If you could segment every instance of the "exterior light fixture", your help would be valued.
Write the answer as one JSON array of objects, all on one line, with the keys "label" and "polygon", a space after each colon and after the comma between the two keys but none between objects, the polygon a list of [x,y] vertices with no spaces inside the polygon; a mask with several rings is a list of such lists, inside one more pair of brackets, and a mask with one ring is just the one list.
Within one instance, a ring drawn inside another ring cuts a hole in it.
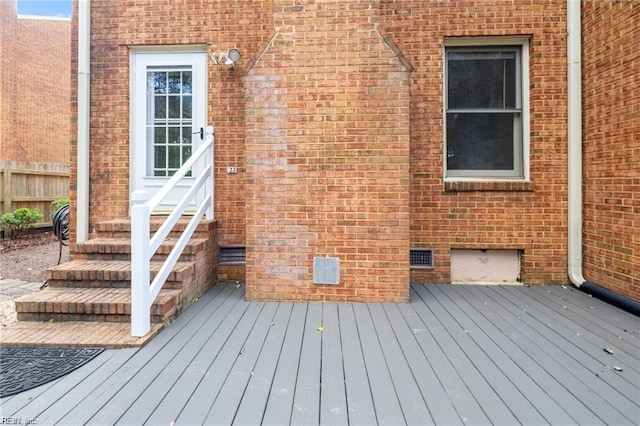
[{"label": "exterior light fixture", "polygon": [[211,53],[210,57],[213,62],[217,65],[223,63],[229,68],[233,68],[236,62],[241,58],[241,54],[239,50],[235,48],[233,48],[225,52],[221,52],[218,56],[216,53]]},{"label": "exterior light fixture", "polygon": [[230,61],[234,63],[238,61],[241,58],[241,54],[239,50],[235,48],[232,48],[226,53],[227,61]]}]

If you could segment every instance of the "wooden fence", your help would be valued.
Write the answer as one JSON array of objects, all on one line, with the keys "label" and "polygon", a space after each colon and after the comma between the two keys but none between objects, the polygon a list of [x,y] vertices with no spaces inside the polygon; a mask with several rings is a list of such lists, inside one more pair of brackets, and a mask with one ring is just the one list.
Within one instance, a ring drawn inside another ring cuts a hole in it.
[{"label": "wooden fence", "polygon": [[0,162],[0,216],[5,213],[12,212],[21,207],[38,208],[43,214],[43,220],[34,226],[43,227],[51,226],[52,216],[55,212],[51,203],[55,200],[69,197],[69,168],[67,164],[49,164],[33,163],[25,164],[14,162]]}]

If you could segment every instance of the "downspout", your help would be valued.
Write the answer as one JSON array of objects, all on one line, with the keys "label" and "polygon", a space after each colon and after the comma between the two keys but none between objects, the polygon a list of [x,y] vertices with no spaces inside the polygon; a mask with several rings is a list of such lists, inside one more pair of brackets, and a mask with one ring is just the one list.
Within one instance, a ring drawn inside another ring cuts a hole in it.
[{"label": "downspout", "polygon": [[88,240],[89,223],[89,161],[90,131],[89,127],[90,115],[90,0],[78,0],[78,76],[77,127],[77,164],[76,187],[77,194],[76,225],[76,242],[82,242]]},{"label": "downspout", "polygon": [[567,43],[568,65],[568,211],[568,253],[569,267],[568,272],[570,280],[575,286],[580,287],[585,281],[582,270],[582,125],[581,60],[581,6],[579,0],[567,0],[567,19],[568,39]]},{"label": "downspout", "polygon": [[640,316],[640,302],[616,293],[586,280],[583,275],[582,240],[583,223],[582,218],[582,109],[581,36],[581,0],[567,0],[567,26],[568,34],[567,43],[568,65],[568,207],[568,273],[570,281],[581,290],[621,308]]}]

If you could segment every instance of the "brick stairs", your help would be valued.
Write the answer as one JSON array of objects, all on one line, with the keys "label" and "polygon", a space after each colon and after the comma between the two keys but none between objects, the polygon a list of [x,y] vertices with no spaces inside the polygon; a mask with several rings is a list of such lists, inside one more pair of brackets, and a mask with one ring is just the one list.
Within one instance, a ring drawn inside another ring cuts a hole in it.
[{"label": "brick stairs", "polygon": [[[47,287],[40,291],[23,296],[15,300],[18,322],[15,327],[23,336],[11,336],[11,325],[2,330],[2,342],[6,345],[13,344],[20,345],[33,344],[61,346],[87,345],[87,333],[91,334],[91,326],[100,331],[92,342],[101,346],[114,347],[141,346],[215,283],[216,270],[215,222],[202,220],[176,264],[151,308],[152,331],[143,338],[130,337],[130,302],[131,266],[130,219],[116,219],[96,224],[96,238],[75,245],[71,260],[47,271]],[[151,277],[157,274],[162,262],[170,252],[189,219],[185,219],[176,224],[170,235],[157,251],[151,262]],[[50,328],[55,324],[59,331],[48,338],[40,333],[43,324]],[[151,226],[153,232],[161,225],[161,219],[152,217]],[[25,334],[39,335],[37,342],[27,342]],[[29,323],[33,328],[33,333],[25,333],[29,328]]]}]

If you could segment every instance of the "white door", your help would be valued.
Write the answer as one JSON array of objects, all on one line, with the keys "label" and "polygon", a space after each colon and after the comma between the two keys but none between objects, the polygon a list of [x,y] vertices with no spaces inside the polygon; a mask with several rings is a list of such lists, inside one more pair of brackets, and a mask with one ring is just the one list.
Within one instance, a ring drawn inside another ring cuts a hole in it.
[{"label": "white door", "polygon": [[[205,52],[177,52],[165,53],[133,52],[131,57],[132,67],[132,150],[131,173],[133,186],[131,191],[146,190],[152,195],[157,192],[191,155],[205,138],[206,120],[206,73],[207,57]],[[199,165],[194,167],[154,213],[159,214],[170,212],[184,194],[197,174]]]}]

